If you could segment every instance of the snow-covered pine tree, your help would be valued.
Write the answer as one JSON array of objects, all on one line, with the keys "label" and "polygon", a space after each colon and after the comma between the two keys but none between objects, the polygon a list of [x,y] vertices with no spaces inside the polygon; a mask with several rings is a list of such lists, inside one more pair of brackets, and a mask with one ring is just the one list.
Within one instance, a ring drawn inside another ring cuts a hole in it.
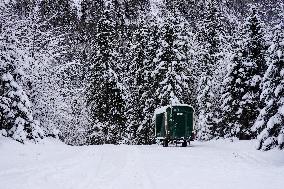
[{"label": "snow-covered pine tree", "polygon": [[[197,84],[198,78],[199,76],[197,71],[195,70],[198,70],[198,65],[196,57],[196,50],[198,47],[196,36],[192,31],[192,28],[190,27],[188,22],[184,19],[181,20],[184,20],[180,23],[179,28],[179,34],[178,38],[179,42],[178,49],[183,53],[182,57],[180,57],[182,61],[182,69],[187,69],[183,71],[185,75],[186,73],[186,80],[184,81],[186,86],[186,90],[183,93],[183,103],[189,104],[193,106],[194,107],[196,107],[196,103],[197,93],[196,89],[198,85]],[[182,17],[182,15],[180,14],[176,14],[176,16]]]},{"label": "snow-covered pine tree", "polygon": [[137,133],[137,140],[138,144],[151,144],[154,133],[153,128],[153,120],[152,120],[155,109],[158,107],[159,100],[155,93],[155,85],[157,84],[155,80],[151,74],[155,67],[154,60],[156,56],[156,53],[159,48],[159,41],[160,31],[156,20],[152,19],[147,21],[148,35],[145,52],[146,57],[144,61],[144,79],[143,92],[141,96],[141,102],[143,102],[142,116],[141,122],[138,128]]},{"label": "snow-covered pine tree", "polygon": [[269,66],[265,73],[264,77],[262,81],[262,86],[261,101],[265,104],[260,113],[252,129],[258,133],[258,140],[257,149],[265,150],[269,150],[277,147],[280,149],[284,149],[284,53],[284,32],[283,11],[281,16],[280,14],[280,18],[275,24],[273,31],[273,37],[271,45],[269,49],[269,55],[268,64]]},{"label": "snow-covered pine tree", "polygon": [[38,122],[34,120],[31,110],[31,104],[28,97],[22,88],[15,80],[11,74],[8,72],[2,75],[1,81],[2,87],[0,99],[0,111],[1,119],[0,123],[7,132],[9,137],[11,137],[16,140],[23,143],[29,140],[33,140],[37,142],[39,140],[43,137],[43,133],[40,127]]},{"label": "snow-covered pine tree", "polygon": [[256,137],[255,133],[250,130],[255,121],[259,113],[261,106],[260,98],[261,90],[261,81],[265,71],[266,67],[266,44],[264,38],[263,24],[257,10],[256,6],[252,5],[250,8],[249,15],[244,23],[243,28],[241,35],[243,45],[242,46],[241,58],[241,62],[243,78],[241,82],[244,83],[243,90],[241,94],[241,100],[239,103],[239,110],[235,113],[238,115],[240,127],[239,132],[236,133],[239,139],[248,139]]},{"label": "snow-covered pine tree", "polygon": [[31,107],[31,103],[28,96],[19,83],[22,83],[21,79],[23,78],[24,72],[21,66],[22,62],[26,60],[22,54],[20,49],[12,43],[11,39],[7,39],[3,33],[0,36],[0,59],[1,57],[0,66],[0,83],[1,87],[0,94],[0,127],[6,130],[8,136],[18,141],[23,143],[28,140],[32,140],[37,141],[43,137],[43,133],[40,127],[38,122],[34,120],[32,111]]},{"label": "snow-covered pine tree", "polygon": [[183,24],[181,19],[170,14],[167,19],[163,24],[161,28],[161,36],[159,41],[160,47],[157,51],[156,56],[154,60],[155,65],[155,69],[152,73],[152,78],[153,76],[158,87],[155,87],[157,95],[159,99],[159,106],[164,106],[170,104],[186,103],[185,101],[188,94],[188,70],[189,68],[187,64],[188,63],[185,50],[184,45],[186,43],[181,35],[184,34],[181,29]]},{"label": "snow-covered pine tree", "polygon": [[[104,9],[104,13],[99,20],[97,25],[96,40],[94,44],[94,53],[91,57],[92,81],[90,87],[89,101],[89,105],[91,109],[92,118],[94,122],[94,132],[97,132],[98,129],[101,130],[102,135],[100,139],[91,139],[91,141],[96,141],[101,140],[102,143],[110,143],[114,144],[118,143],[125,129],[124,104],[125,103],[122,97],[122,93],[117,73],[115,72],[116,62],[116,51],[115,40],[114,22],[110,14],[111,7],[112,5],[110,1],[106,1],[104,7],[101,7]],[[97,121],[102,123],[100,128],[96,128]]]},{"label": "snow-covered pine tree", "polygon": [[236,39],[235,43],[236,43],[233,47],[235,52],[231,60],[228,65],[227,69],[227,73],[223,82],[222,90],[221,103],[222,101],[221,110],[222,110],[221,117],[217,131],[221,137],[237,137],[241,127],[240,122],[240,115],[237,114],[244,89],[245,85],[243,81],[245,76],[244,69],[242,63],[242,50],[241,46],[242,44],[240,40]]},{"label": "snow-covered pine tree", "polygon": [[143,110],[145,107],[145,103],[142,99],[145,92],[145,85],[147,85],[147,77],[146,62],[149,62],[147,55],[147,50],[148,52],[147,46],[149,39],[149,27],[145,23],[145,21],[141,21],[138,25],[133,34],[130,50],[131,50],[131,59],[129,63],[129,70],[127,82],[129,89],[128,105],[129,107],[127,114],[131,114],[131,118],[128,122],[128,130],[130,137],[132,143],[138,144],[139,137],[137,133],[139,127],[143,127],[142,122],[144,118],[145,114]]},{"label": "snow-covered pine tree", "polygon": [[209,0],[205,2],[205,8],[202,14],[203,18],[198,24],[198,28],[199,36],[198,38],[200,47],[199,57],[198,61],[200,66],[200,71],[201,75],[198,86],[198,95],[197,99],[198,103],[198,113],[199,111],[198,120],[198,133],[197,137],[201,140],[209,140],[214,137],[220,135],[215,131],[217,130],[216,115],[215,116],[219,94],[217,94],[218,89],[215,87],[219,86],[218,81],[216,77],[222,58],[222,49],[224,33],[222,23],[223,16],[219,8],[218,2],[215,0]]},{"label": "snow-covered pine tree", "polygon": [[129,122],[128,127],[132,132],[132,143],[139,144],[149,144],[152,142],[153,134],[153,123],[152,119],[154,111],[157,107],[158,99],[155,93],[155,89],[154,85],[157,84],[155,80],[151,75],[151,74],[155,67],[152,61],[156,58],[156,53],[159,47],[158,45],[159,37],[159,29],[156,20],[146,17],[142,20],[141,20],[134,34],[133,39],[131,51],[133,61],[128,62],[130,63],[129,78],[132,78],[132,83],[128,83],[128,86],[133,86],[131,91],[128,106],[130,105],[129,112],[132,117],[129,118]]},{"label": "snow-covered pine tree", "polygon": [[240,139],[249,139],[255,137],[255,133],[250,130],[255,121],[261,107],[260,99],[261,87],[261,82],[266,65],[265,53],[266,49],[261,21],[256,9],[255,6],[251,6],[250,10],[250,14],[246,20],[240,32],[236,31],[236,36],[233,48],[235,52],[231,61],[228,66],[228,72],[225,78],[223,86],[222,104],[221,108],[223,109],[220,125],[220,130],[221,136],[230,137],[236,137]]},{"label": "snow-covered pine tree", "polygon": [[25,20],[21,20],[27,13],[24,9],[22,15],[17,15],[21,13],[15,11],[15,2],[9,2],[4,8],[0,7],[1,9],[0,20],[5,20],[5,22],[1,23],[0,38],[0,82],[1,86],[0,95],[0,115],[1,119],[0,127],[3,127],[7,132],[9,136],[21,142],[24,142],[29,139],[37,141],[44,136],[38,121],[34,120],[32,106],[31,108],[30,96],[27,91],[29,84],[29,75],[25,73],[29,67],[29,59],[30,61],[29,50],[30,44],[26,43],[27,37],[26,35],[29,31],[25,24]]}]

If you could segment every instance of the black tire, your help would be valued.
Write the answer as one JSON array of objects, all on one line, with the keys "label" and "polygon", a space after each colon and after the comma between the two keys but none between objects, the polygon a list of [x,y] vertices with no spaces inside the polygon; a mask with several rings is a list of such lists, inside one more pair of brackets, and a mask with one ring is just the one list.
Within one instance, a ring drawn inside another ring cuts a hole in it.
[{"label": "black tire", "polygon": [[182,143],[182,147],[187,147],[187,141],[183,141]]},{"label": "black tire", "polygon": [[163,147],[168,147],[169,142],[168,141],[166,138],[163,142]]}]

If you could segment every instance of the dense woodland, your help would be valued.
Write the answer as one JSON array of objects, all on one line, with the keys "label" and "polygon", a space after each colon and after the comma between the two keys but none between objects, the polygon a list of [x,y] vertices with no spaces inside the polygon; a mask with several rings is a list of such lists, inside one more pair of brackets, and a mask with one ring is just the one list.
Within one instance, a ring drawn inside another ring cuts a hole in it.
[{"label": "dense woodland", "polygon": [[69,0],[1,0],[0,5],[0,133],[23,143],[28,140],[36,141],[49,136],[57,137],[66,143],[72,145],[117,144],[151,144],[154,137],[154,128],[153,115],[156,108],[173,103],[191,104],[196,111],[197,138],[202,141],[221,138],[258,139],[258,149],[267,150],[274,148],[284,149],[284,3],[278,0],[262,1],[236,0],[232,1],[202,0],[84,0],[77,1]]}]

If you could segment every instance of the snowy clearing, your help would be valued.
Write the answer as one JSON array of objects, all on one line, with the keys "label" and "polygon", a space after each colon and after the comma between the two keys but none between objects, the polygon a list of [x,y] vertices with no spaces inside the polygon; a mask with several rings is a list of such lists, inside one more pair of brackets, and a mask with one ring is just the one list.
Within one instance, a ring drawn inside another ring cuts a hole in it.
[{"label": "snowy clearing", "polygon": [[143,188],[147,189],[164,188],[216,189],[239,188],[259,189],[263,188],[278,189],[282,188],[284,184],[284,152],[276,150],[265,152],[258,151],[254,149],[254,143],[251,141],[237,141],[233,143],[226,141],[215,141],[203,143],[194,141],[191,146],[186,148],[176,147],[164,148],[156,145],[148,146],[128,146],[124,145],[118,146],[111,145],[97,146],[72,147],[51,139],[46,139],[43,144],[36,145],[32,144],[22,145],[10,139],[0,137],[0,189],[50,189],[54,188],[63,189],[108,189],[112,188],[119,189],[134,189]]}]

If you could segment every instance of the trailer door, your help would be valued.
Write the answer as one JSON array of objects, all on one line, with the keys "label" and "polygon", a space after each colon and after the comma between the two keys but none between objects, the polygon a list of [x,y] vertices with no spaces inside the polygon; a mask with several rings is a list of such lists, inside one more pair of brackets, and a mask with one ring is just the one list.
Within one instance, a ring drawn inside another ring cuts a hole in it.
[{"label": "trailer door", "polygon": [[179,113],[174,113],[176,114],[175,117],[175,136],[173,137],[178,138],[185,137],[186,127],[186,114],[181,112],[177,112]]}]

